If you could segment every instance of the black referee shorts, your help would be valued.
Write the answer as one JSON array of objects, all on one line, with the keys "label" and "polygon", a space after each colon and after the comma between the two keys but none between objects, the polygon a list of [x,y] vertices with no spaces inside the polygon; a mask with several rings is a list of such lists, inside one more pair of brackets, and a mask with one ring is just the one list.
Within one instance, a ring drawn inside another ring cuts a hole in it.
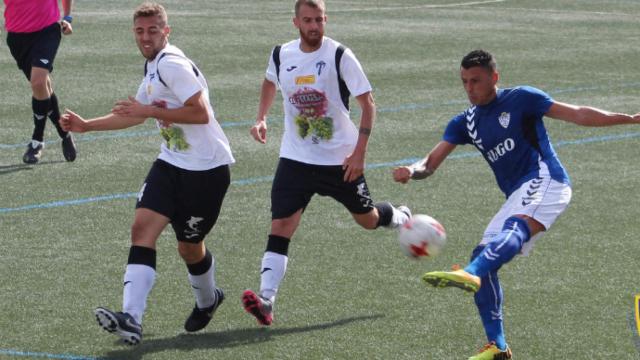
[{"label": "black referee shorts", "polygon": [[280,158],[271,190],[271,203],[272,219],[282,219],[290,216],[300,209],[305,209],[312,197],[316,193],[322,196],[330,196],[345,206],[352,214],[364,214],[370,212],[373,208],[373,203],[364,176],[361,176],[353,182],[344,182],[344,172],[341,166],[312,165],[284,158]]},{"label": "black referee shorts", "polygon": [[61,25],[57,22],[38,31],[29,33],[19,33],[9,32],[7,36],[7,44],[14,59],[29,81],[31,74],[31,67],[37,67],[44,68],[51,72],[53,71],[53,65],[61,40]]},{"label": "black referee shorts", "polygon": [[225,195],[230,183],[230,173],[228,164],[213,169],[201,171],[190,171],[176,167],[162,160],[157,159],[153,164],[139,193],[136,208],[147,208],[168,217],[176,235],[176,240],[192,243],[201,242],[215,224],[218,218]]}]

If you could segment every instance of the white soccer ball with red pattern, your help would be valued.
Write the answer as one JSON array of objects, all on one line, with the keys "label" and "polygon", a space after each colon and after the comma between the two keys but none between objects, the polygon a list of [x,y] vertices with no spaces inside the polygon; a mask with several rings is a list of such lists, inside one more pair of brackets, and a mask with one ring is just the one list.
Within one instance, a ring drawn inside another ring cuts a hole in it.
[{"label": "white soccer ball with red pattern", "polygon": [[421,258],[429,256],[434,256],[439,254],[446,242],[446,232],[443,226],[435,219],[427,215],[421,214],[417,214],[407,221],[400,229],[398,238],[401,249],[408,256],[414,258]]}]

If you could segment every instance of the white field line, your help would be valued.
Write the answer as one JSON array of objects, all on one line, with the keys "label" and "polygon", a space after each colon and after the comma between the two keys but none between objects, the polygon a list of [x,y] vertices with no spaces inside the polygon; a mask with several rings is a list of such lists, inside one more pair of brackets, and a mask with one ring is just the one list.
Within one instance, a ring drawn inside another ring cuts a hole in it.
[{"label": "white field line", "polygon": [[[508,0],[486,0],[482,1],[473,1],[449,4],[429,4],[406,6],[391,6],[355,8],[341,9],[329,9],[327,13],[330,14],[335,13],[388,11],[405,10],[426,9],[449,8],[470,6],[490,4],[506,2]],[[210,9],[187,11],[174,10],[168,9],[169,17],[178,16],[201,16],[204,14],[210,14],[214,16],[220,16],[239,15],[237,16],[256,14],[281,14],[292,15],[293,10],[279,11],[280,10],[258,11],[246,11],[240,10],[236,12],[232,11],[228,12],[222,11],[218,11],[210,8]],[[128,10],[120,9],[114,9],[103,11],[83,11],[79,8],[75,13],[79,15],[90,16],[125,16],[132,17],[133,9]]]}]

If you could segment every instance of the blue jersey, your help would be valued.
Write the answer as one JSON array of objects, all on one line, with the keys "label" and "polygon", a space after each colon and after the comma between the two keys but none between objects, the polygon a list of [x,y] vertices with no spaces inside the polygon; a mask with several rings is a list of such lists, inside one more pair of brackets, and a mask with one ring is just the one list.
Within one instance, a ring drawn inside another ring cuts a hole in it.
[{"label": "blue jersey", "polygon": [[492,169],[498,184],[507,197],[525,182],[537,177],[541,174],[548,174],[553,179],[559,182],[570,184],[568,174],[560,162],[551,144],[542,119],[553,103],[549,95],[538,89],[526,86],[498,89],[496,98],[487,105],[471,107],[451,120],[444,133],[443,140],[456,145],[473,144],[481,153]]}]

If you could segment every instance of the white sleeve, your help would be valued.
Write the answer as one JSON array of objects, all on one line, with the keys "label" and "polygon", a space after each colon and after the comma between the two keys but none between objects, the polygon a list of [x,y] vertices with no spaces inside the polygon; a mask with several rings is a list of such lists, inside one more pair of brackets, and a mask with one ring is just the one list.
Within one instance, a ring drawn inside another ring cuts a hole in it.
[{"label": "white sleeve", "polygon": [[365,74],[361,65],[351,50],[347,48],[343,54],[340,64],[340,73],[348,88],[350,93],[355,97],[371,91],[372,88]]},{"label": "white sleeve", "polygon": [[144,79],[139,86],[135,98],[138,102],[145,105],[149,105],[149,100],[146,93],[145,83]]},{"label": "white sleeve", "polygon": [[278,78],[277,76],[275,64],[273,60],[273,49],[269,56],[268,66],[266,71],[265,78],[271,82],[277,85],[278,83]]},{"label": "white sleeve", "polygon": [[183,104],[191,97],[195,94],[205,89],[203,85],[199,80],[195,73],[191,63],[187,59],[176,56],[167,56],[158,63],[158,73],[167,86]]}]

